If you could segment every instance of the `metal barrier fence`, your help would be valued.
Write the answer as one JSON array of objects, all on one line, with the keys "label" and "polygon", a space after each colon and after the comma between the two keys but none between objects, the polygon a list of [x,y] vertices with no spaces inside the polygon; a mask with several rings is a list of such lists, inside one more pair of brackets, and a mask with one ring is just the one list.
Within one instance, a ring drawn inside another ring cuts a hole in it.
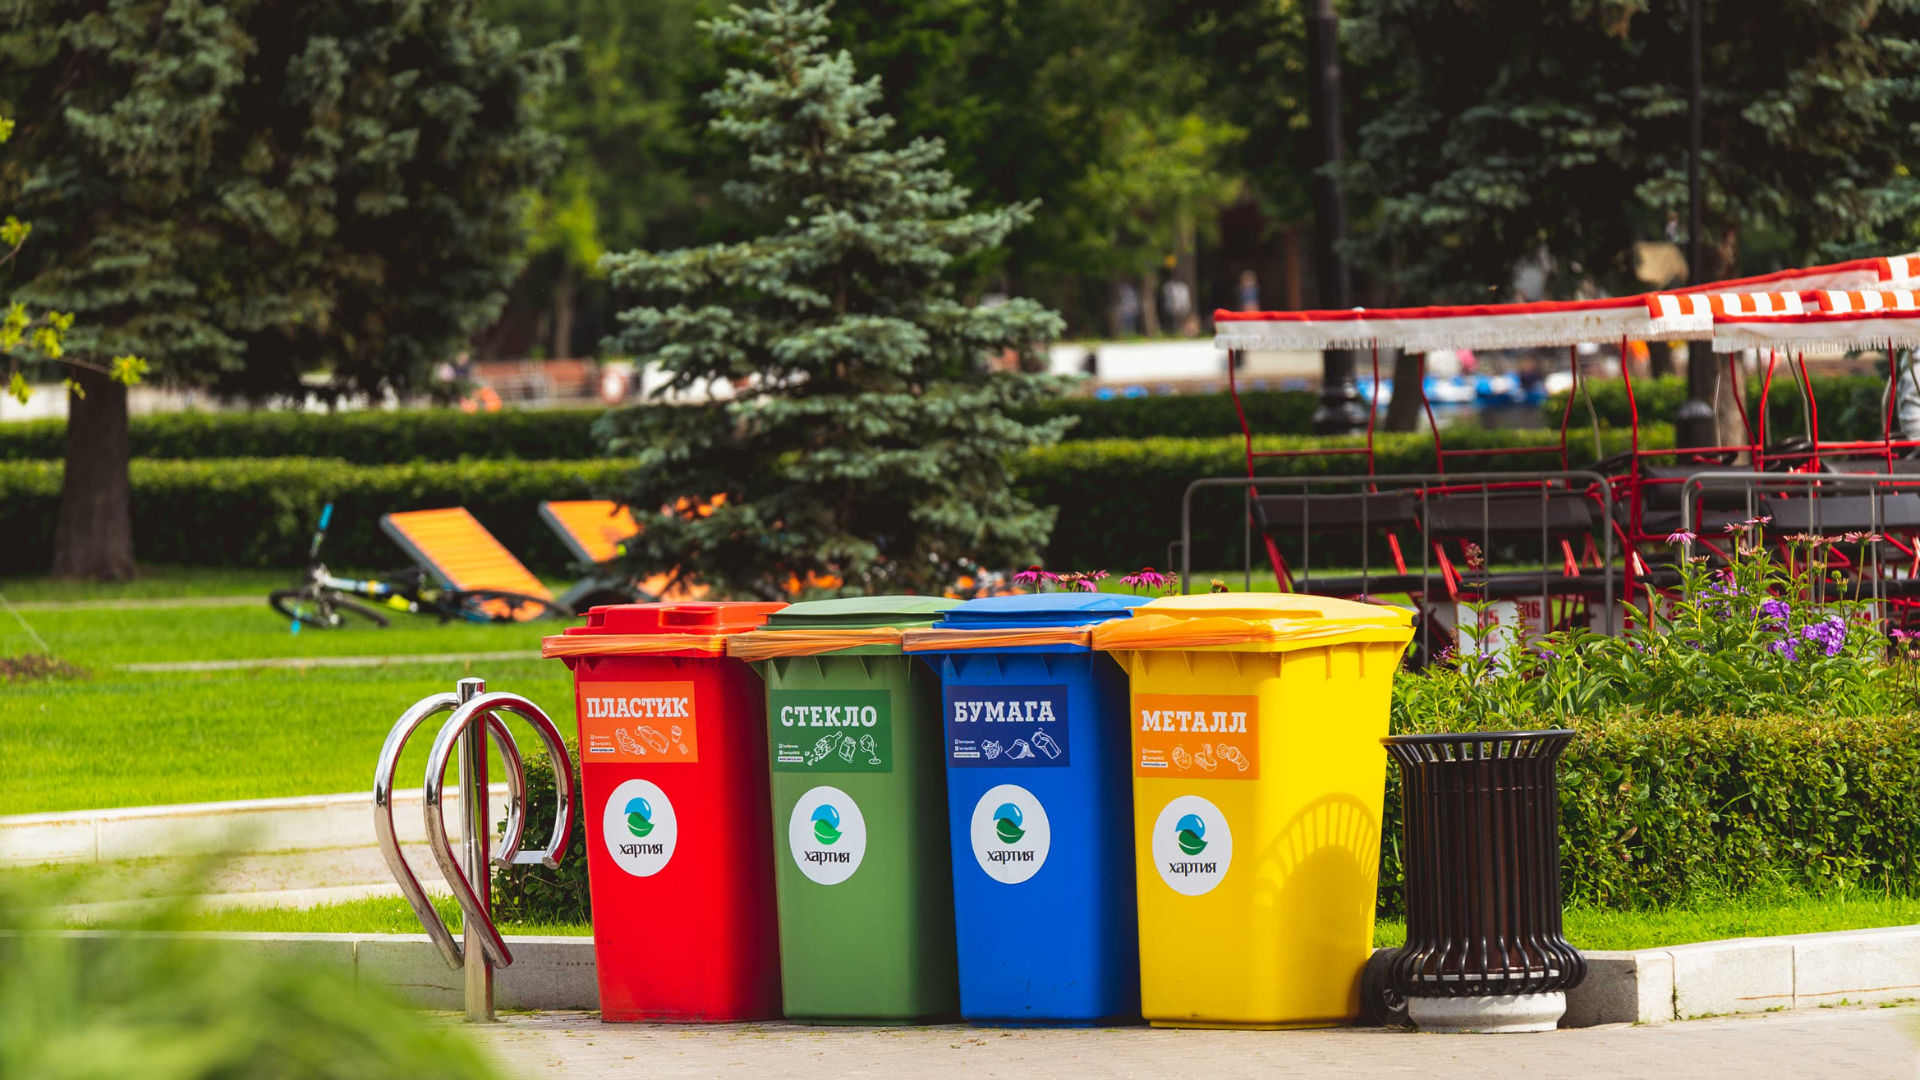
[{"label": "metal barrier fence", "polygon": [[[1276,477],[1213,477],[1192,481],[1182,497],[1179,565],[1183,593],[1192,587],[1193,500],[1196,493],[1209,488],[1242,488],[1246,582],[1251,586],[1255,508],[1275,504],[1273,515],[1263,514],[1262,532],[1277,563],[1276,524],[1284,524],[1297,539],[1302,558],[1296,591],[1313,592],[1312,538],[1331,530],[1358,539],[1361,575],[1332,580],[1363,599],[1380,592],[1413,596],[1421,625],[1421,655],[1432,658],[1435,609],[1428,599],[1437,581],[1445,585],[1464,584],[1471,594],[1495,585],[1510,590],[1537,580],[1541,632],[1552,631],[1552,598],[1598,594],[1600,631],[1610,634],[1616,629],[1615,538],[1617,529],[1612,488],[1606,477],[1589,469],[1539,472],[1410,473],[1369,476]],[[1541,560],[1539,571],[1516,571],[1465,578],[1447,564],[1437,578],[1434,563],[1438,530],[1456,539],[1470,535],[1477,520],[1481,551],[1490,557],[1500,536],[1508,548],[1537,521]],[[1413,529],[1422,552],[1417,575],[1408,559],[1405,572],[1378,573],[1379,589],[1372,563],[1374,534],[1391,519]],[[1589,544],[1598,532],[1599,568],[1583,580],[1565,542],[1577,535]],[[1561,570],[1552,569],[1556,537],[1567,557]],[[1293,494],[1290,499],[1262,498],[1266,489]],[[1324,509],[1320,527],[1312,521],[1316,503]],[[1291,515],[1297,507],[1297,521],[1274,522],[1273,518]],[[1589,501],[1598,515],[1579,509]]]},{"label": "metal barrier fence", "polygon": [[[425,697],[401,714],[382,747],[375,772],[374,816],[377,841],[393,876],[425,930],[453,969],[463,971],[467,1020],[488,1021],[494,1017],[493,968],[510,966],[514,958],[491,916],[491,867],[537,864],[556,869],[568,843],[577,796],[570,756],[558,728],[542,710],[526,699],[509,693],[485,693],[484,679],[460,679],[455,692]],[[453,713],[436,735],[425,770],[423,807],[426,832],[437,863],[462,913],[462,940],[457,942],[402,853],[393,822],[394,772],[410,736],[426,719],[444,711]],[[517,715],[531,725],[547,749],[555,769],[557,805],[554,831],[544,848],[533,852],[520,849],[525,815],[526,778],[518,745],[501,714]],[[489,858],[488,731],[495,735],[510,790],[500,849]],[[454,854],[442,809],[446,765],[457,748],[459,756],[460,807],[465,866]]]},{"label": "metal barrier fence", "polygon": [[[1708,507],[1696,516],[1696,502],[1705,502],[1708,490],[1741,490],[1746,521],[1769,516],[1770,531],[1777,534],[1791,528],[1796,534],[1817,535],[1851,532],[1881,536],[1891,531],[1920,536],[1920,475],[1887,473],[1755,473],[1750,471],[1730,470],[1698,473],[1688,477],[1681,488],[1681,531],[1691,537],[1701,532]],[[1881,557],[1884,540],[1864,544],[1868,563],[1854,569],[1870,585],[1870,595],[1877,608],[1886,598],[1886,568]],[[1828,582],[1818,578],[1814,583],[1816,601],[1824,599]],[[1682,543],[1682,555],[1691,559],[1697,537]],[[1801,489],[1803,495],[1785,495],[1787,489]],[[1856,599],[1865,591],[1856,585]],[[1825,489],[1833,489],[1840,494],[1829,495]],[[1865,494],[1849,494],[1865,488]]]}]

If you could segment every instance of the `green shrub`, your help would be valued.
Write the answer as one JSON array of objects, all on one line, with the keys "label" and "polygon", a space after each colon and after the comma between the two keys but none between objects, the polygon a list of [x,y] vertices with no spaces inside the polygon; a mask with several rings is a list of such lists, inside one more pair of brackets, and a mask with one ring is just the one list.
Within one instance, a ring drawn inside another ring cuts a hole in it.
[{"label": "green shrub", "polygon": [[[129,440],[132,457],[177,459],[267,457],[321,457],[370,464],[477,459],[567,460],[597,457],[602,452],[591,434],[592,423],[606,411],[598,408],[519,410],[469,414],[449,408],[321,413],[274,411],[183,412],[137,416],[130,419]],[[46,420],[0,425],[0,460],[63,459],[65,421]]]},{"label": "green shrub", "polygon": [[[324,503],[336,504],[323,556],[333,566],[371,569],[406,565],[406,557],[378,528],[383,513],[464,505],[509,549],[535,571],[560,576],[569,572],[571,558],[537,514],[540,500],[596,497],[626,465],[611,460],[484,462],[366,466],[329,459],[270,458],[182,461],[137,459],[131,463],[133,539],[137,556],[145,562],[222,567],[297,567],[304,562],[308,541]],[[11,573],[42,572],[50,565],[62,467],[54,462],[0,462],[0,564]]]},{"label": "green shrub", "polygon": [[[362,464],[483,459],[561,460],[599,457],[605,451],[590,430],[605,408],[583,407],[467,414],[452,408],[344,412],[335,414],[276,411],[181,412],[132,417],[128,434],[133,458],[331,457]],[[1070,438],[1213,437],[1240,434],[1241,428],[1229,394],[1211,393],[1102,400],[1080,397],[1054,399],[1032,409],[1015,410],[1016,419],[1037,424],[1061,415],[1078,418]],[[1254,432],[1264,434],[1305,434],[1318,399],[1312,392],[1252,391],[1241,396]],[[0,460],[51,460],[64,458],[64,420],[43,420],[0,425]]]},{"label": "green shrub", "polygon": [[[1844,887],[1903,892],[1920,887],[1914,865],[1915,842],[1920,839],[1920,801],[1912,797],[1920,776],[1920,717],[1910,713],[1842,718],[1795,715],[1735,716],[1722,714],[1621,715],[1571,722],[1577,735],[1561,762],[1560,781],[1563,892],[1567,903],[1629,909],[1784,888],[1824,892]],[[1398,849],[1400,802],[1398,769],[1389,765],[1381,870],[1380,910],[1387,915],[1405,911]],[[1444,725],[1396,724],[1397,731],[1480,730],[1481,726],[1455,718]],[[1558,722],[1545,716],[1534,727]]]},{"label": "green shrub", "polygon": [[[1066,435],[1070,439],[1208,438],[1241,435],[1243,430],[1230,393],[1208,393],[1101,399],[1082,397],[1057,398],[1031,410],[1021,410],[1021,419],[1032,424],[1064,415],[1078,419]],[[1240,397],[1248,425],[1256,435],[1308,435],[1311,431],[1310,420],[1320,401],[1316,391],[1243,391]]]},{"label": "green shrub", "polygon": [[[1811,378],[1822,440],[1871,440],[1883,437],[1885,377],[1813,374]],[[1770,443],[1795,436],[1804,437],[1807,430],[1807,415],[1795,375],[1783,364],[1777,369],[1769,396],[1767,432]],[[1657,380],[1635,380],[1635,397],[1642,422],[1670,423],[1687,394],[1685,378],[1668,377]],[[1588,385],[1595,413],[1603,427],[1628,427],[1632,416],[1624,385],[1619,379],[1593,381]],[[1566,394],[1552,396],[1542,407],[1543,424],[1558,429],[1565,406]],[[1584,398],[1575,398],[1570,425],[1576,432],[1590,425]],[[1747,388],[1748,416],[1757,416],[1760,389],[1759,380],[1749,380]]]},{"label": "green shrub", "polygon": [[[587,867],[586,808],[582,797],[568,845],[556,870],[536,865],[497,868],[494,872],[492,897],[496,922],[591,923],[591,907]],[[544,752],[529,755],[524,766],[528,794],[523,835],[529,843],[542,843],[551,836],[556,811],[553,764]],[[576,792],[583,792],[580,757],[575,740],[567,740]]]}]

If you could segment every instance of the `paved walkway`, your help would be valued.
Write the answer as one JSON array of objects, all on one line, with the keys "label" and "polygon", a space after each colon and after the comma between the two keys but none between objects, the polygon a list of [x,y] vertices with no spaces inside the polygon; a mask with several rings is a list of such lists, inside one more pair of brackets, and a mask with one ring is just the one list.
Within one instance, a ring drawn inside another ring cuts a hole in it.
[{"label": "paved walkway", "polygon": [[1447,1077],[1605,1078],[1609,1080],[1758,1080],[1771,1077],[1913,1080],[1920,1057],[1920,1007],[1834,1009],[1714,1019],[1656,1026],[1610,1026],[1533,1035],[1447,1036],[1369,1029],[1275,1032],[943,1028],[808,1028],[785,1024],[688,1027],[605,1025],[585,1014],[517,1015],[482,1030],[481,1037],[516,1077],[672,1077],[883,1077],[889,1080],[1001,1077],[1093,1078],[1306,1077],[1320,1078]]}]

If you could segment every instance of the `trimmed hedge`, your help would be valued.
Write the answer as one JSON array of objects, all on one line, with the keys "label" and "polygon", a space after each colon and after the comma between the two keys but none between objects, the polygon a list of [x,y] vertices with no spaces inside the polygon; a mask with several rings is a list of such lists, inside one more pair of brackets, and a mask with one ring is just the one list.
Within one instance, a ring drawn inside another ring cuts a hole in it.
[{"label": "trimmed hedge", "polygon": [[[1577,736],[1561,761],[1560,784],[1563,895],[1569,904],[1626,910],[1655,908],[1696,899],[1803,889],[1818,893],[1843,887],[1909,893],[1919,886],[1913,857],[1920,838],[1920,801],[1911,797],[1920,776],[1920,715],[1837,720],[1811,717],[1646,717],[1622,715],[1576,723]],[[504,917],[538,921],[590,921],[583,829],[574,836],[559,871],[535,867],[495,871],[495,904]],[[1398,768],[1386,761],[1387,783],[1379,851],[1379,915],[1404,916],[1404,872],[1398,847],[1402,809]],[[543,754],[528,761],[528,834],[543,835],[553,820],[551,768]],[[1316,818],[1311,824],[1323,835],[1353,837],[1362,845],[1371,832]]]},{"label": "trimmed hedge", "polygon": [[[1878,376],[1813,374],[1811,379],[1823,440],[1878,440],[1884,431],[1884,377]],[[1783,365],[1777,370],[1769,398],[1767,426],[1770,440],[1803,436],[1807,429],[1803,398],[1795,374]],[[1684,377],[1635,381],[1635,397],[1642,419],[1670,423],[1688,393]],[[1605,380],[1588,384],[1595,411],[1603,427],[1629,427],[1632,414],[1622,381]],[[1543,424],[1557,429],[1566,403],[1565,393],[1551,397],[1542,409]],[[1590,424],[1584,399],[1575,398],[1570,426],[1577,432]],[[1760,389],[1757,379],[1747,381],[1748,416],[1757,414]]]},{"label": "trimmed hedge", "polygon": [[[380,513],[464,504],[536,572],[564,574],[566,555],[536,515],[540,499],[599,497],[626,465],[618,460],[428,463],[368,466],[329,458],[135,460],[133,463],[135,548],[142,561],[183,565],[298,566],[319,507],[334,500],[337,512],[325,551],[338,566],[397,566],[400,554],[376,527]],[[1027,498],[1062,511],[1045,559],[1055,569],[1125,569],[1165,563],[1168,543],[1179,537],[1179,503],[1188,483],[1199,477],[1244,475],[1244,443],[1239,437],[1208,439],[1095,440],[1064,443],[1028,453],[1015,466],[1019,486]],[[24,573],[48,567],[62,470],[58,462],[0,462],[0,560]],[[1238,491],[1223,488],[1196,497],[1194,566],[1215,569],[1240,564],[1242,554]],[[1433,441],[1424,435],[1393,434],[1376,436],[1377,473],[1432,471]],[[1261,460],[1262,475],[1362,475],[1365,458],[1356,455]],[[1468,429],[1447,432],[1447,444],[1464,448],[1535,445],[1558,438],[1548,432]],[[1454,465],[1456,473],[1478,466],[1505,470],[1558,468],[1557,454],[1529,454]],[[1261,450],[1361,444],[1361,440],[1281,436],[1255,440]],[[1593,461],[1592,439],[1575,437],[1569,446],[1575,468]],[[1660,427],[1642,433],[1645,446],[1671,446],[1671,429]],[[1605,454],[1626,447],[1626,433],[1610,431],[1601,440]]]},{"label": "trimmed hedge", "polygon": [[[592,425],[607,410],[595,407],[466,414],[451,408],[346,412],[334,414],[273,411],[189,412],[137,416],[130,420],[130,451],[135,458],[329,457],[364,464],[481,459],[562,460],[594,458],[605,451],[592,435]],[[1031,424],[1066,415],[1079,420],[1069,435],[1074,439],[1162,437],[1200,438],[1240,434],[1241,428],[1229,394],[1198,394],[1123,399],[1061,398],[1016,415]],[[1260,391],[1244,393],[1241,400],[1256,433],[1307,434],[1318,396],[1307,392]],[[50,460],[64,458],[64,420],[44,420],[0,425],[0,460]]]},{"label": "trimmed hedge", "polygon": [[[143,562],[185,565],[298,567],[321,506],[333,500],[337,510],[324,553],[335,565],[365,568],[403,564],[399,551],[378,531],[378,516],[391,511],[465,505],[536,573],[568,573],[567,555],[536,515],[539,500],[602,497],[627,463],[611,459],[358,465],[336,459],[281,457],[179,461],[136,459],[132,464],[135,551]],[[1238,436],[1201,440],[1154,439],[1069,442],[1031,452],[1014,464],[1018,485],[1028,498],[1062,511],[1045,559],[1051,568],[1124,570],[1165,563],[1168,543],[1178,538],[1180,500],[1188,483],[1199,477],[1245,475],[1244,442]],[[0,561],[14,573],[42,572],[49,566],[62,471],[58,461],[0,462]],[[1240,493],[1222,487],[1195,500],[1195,567],[1213,570],[1241,564]],[[1433,443],[1426,435],[1376,436],[1377,473],[1432,471]],[[1263,459],[1260,470],[1267,475],[1363,475],[1363,456]],[[1549,432],[1467,429],[1446,433],[1449,447],[1525,446],[1558,439]],[[1557,454],[1530,454],[1456,463],[1453,469],[1557,469]],[[1362,442],[1282,436],[1256,440],[1260,449],[1291,449]],[[1591,437],[1575,437],[1570,444],[1575,467],[1593,461]],[[1644,432],[1645,446],[1671,446],[1670,428]],[[1626,447],[1626,433],[1614,431],[1602,438],[1606,454]]]},{"label": "trimmed hedge", "polygon": [[[395,567],[408,563],[398,547],[378,529],[382,513],[463,505],[534,571],[564,576],[571,559],[536,511],[542,499],[590,498],[607,488],[628,464],[610,460],[496,462],[363,466],[332,459],[268,458],[183,461],[137,459],[131,463],[133,540],[138,558],[147,563],[233,567],[299,567],[322,506],[333,501],[336,510],[322,556],[333,566],[364,568]],[[0,564],[10,573],[44,572],[49,566],[63,470],[58,462],[0,462]]]},{"label": "trimmed hedge", "polygon": [[[592,436],[591,426],[606,410],[598,408],[519,410],[470,414],[449,408],[346,412],[333,414],[274,411],[189,412],[143,415],[129,419],[130,452],[134,458],[178,459],[311,457],[340,459],[361,464],[388,464],[412,461],[450,462],[471,459],[569,460],[597,457],[604,451]],[[0,460],[63,459],[65,421],[42,420],[0,425]]]},{"label": "trimmed hedge", "polygon": [[[1920,840],[1920,801],[1912,797],[1920,776],[1920,715],[1865,718],[1680,716],[1658,717],[1619,716],[1573,724],[1578,734],[1562,761],[1560,779],[1563,891],[1567,902],[1620,909],[1663,906],[1691,899],[1794,888],[1820,892],[1843,886],[1906,893],[1920,886],[1913,855]],[[1403,873],[1397,848],[1400,801],[1398,770],[1390,766],[1381,863],[1381,910],[1402,912]]]}]

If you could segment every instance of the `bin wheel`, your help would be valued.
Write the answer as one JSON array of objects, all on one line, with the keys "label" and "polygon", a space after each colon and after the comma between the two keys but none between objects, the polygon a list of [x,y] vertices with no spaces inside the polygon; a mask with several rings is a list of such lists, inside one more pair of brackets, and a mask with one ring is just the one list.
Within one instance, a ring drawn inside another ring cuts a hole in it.
[{"label": "bin wheel", "polygon": [[1405,1027],[1410,1024],[1405,1000],[1391,986],[1388,979],[1388,968],[1399,950],[1381,948],[1373,953],[1363,969],[1361,978],[1360,1025],[1367,1026]]}]

